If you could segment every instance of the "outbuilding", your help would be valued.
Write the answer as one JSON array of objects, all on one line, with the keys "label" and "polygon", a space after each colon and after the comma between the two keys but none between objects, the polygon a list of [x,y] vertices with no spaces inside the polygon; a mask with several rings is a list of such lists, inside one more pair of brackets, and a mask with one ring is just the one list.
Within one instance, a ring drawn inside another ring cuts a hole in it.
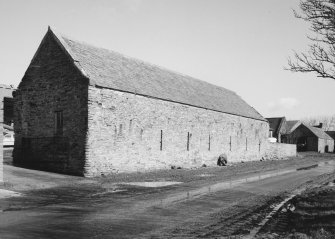
[{"label": "outbuilding", "polygon": [[272,117],[270,118],[265,118],[268,120],[270,128],[269,135],[270,138],[276,138],[278,143],[282,143],[282,135],[285,133],[286,119],[285,117]]},{"label": "outbuilding", "polygon": [[49,28],[29,66],[15,94],[15,136],[14,163],[58,172],[90,176],[119,172],[140,171],[174,167],[198,167],[202,165],[215,165],[220,154],[226,154],[229,162],[236,162],[261,159],[265,151],[269,127],[267,120],[235,93],[229,90],[108,50],[92,46],[69,38],[57,33]]},{"label": "outbuilding", "polygon": [[297,128],[293,130],[288,139],[290,143],[291,142],[297,144],[297,150],[300,151],[313,151],[322,153],[329,152],[333,152],[334,148],[334,139],[329,136],[328,134],[324,132],[321,128],[307,125],[308,124],[301,123]]}]

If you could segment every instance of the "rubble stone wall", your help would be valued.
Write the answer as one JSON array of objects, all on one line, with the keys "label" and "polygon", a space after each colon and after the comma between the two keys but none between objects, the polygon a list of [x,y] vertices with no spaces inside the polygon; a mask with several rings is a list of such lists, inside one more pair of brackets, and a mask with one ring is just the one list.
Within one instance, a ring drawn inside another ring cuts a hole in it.
[{"label": "rubble stone wall", "polygon": [[[84,164],[87,126],[87,96],[88,82],[73,65],[69,58],[51,36],[47,35],[26,72],[15,94],[14,101],[14,121],[15,143],[13,155],[14,164],[21,164],[30,167],[59,172],[66,173],[83,175],[83,168]],[[55,116],[56,112],[62,112],[63,116],[63,129],[61,134],[55,132]]]},{"label": "rubble stone wall", "polygon": [[164,101],[134,94],[90,86],[88,96],[88,132],[85,169],[86,175],[90,176],[116,172],[150,170],[164,168],[168,168],[172,166],[189,168],[198,167],[204,164],[211,166],[215,165],[220,154],[226,154],[229,162],[238,162],[252,160],[260,160],[265,152],[269,127],[267,122],[194,107],[172,102]]},{"label": "rubble stone wall", "polygon": [[266,153],[265,154],[264,159],[268,160],[279,159],[284,159],[290,157],[295,157],[297,154],[297,146],[294,144],[275,143],[270,143],[270,141],[267,145]]}]

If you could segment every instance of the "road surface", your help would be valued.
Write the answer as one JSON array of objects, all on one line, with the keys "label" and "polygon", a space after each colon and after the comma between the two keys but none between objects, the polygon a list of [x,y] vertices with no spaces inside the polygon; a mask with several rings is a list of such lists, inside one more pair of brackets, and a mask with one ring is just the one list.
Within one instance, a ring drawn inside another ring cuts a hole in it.
[{"label": "road surface", "polygon": [[144,188],[128,185],[125,190],[97,193],[90,187],[73,188],[68,187],[36,191],[23,197],[12,198],[8,207],[0,213],[0,238],[141,238],[209,238],[233,235],[246,235],[261,222],[276,204],[285,199],[293,190],[315,184],[319,184],[334,179],[334,164],[325,164],[318,167],[297,171],[293,169],[278,175],[274,174],[265,176],[257,174],[248,176],[248,179],[234,179],[230,181],[208,185],[195,189],[182,184],[175,185],[159,188]]}]

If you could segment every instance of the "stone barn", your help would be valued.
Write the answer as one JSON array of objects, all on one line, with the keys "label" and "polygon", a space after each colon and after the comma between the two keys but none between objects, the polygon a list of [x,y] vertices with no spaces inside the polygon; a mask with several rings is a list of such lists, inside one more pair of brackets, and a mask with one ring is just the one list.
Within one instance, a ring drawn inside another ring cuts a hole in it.
[{"label": "stone barn", "polygon": [[15,134],[14,163],[31,167],[65,173],[88,176],[94,176],[116,172],[130,172],[176,167],[183,167],[187,168],[216,165],[218,156],[225,153],[229,162],[236,162],[261,159],[265,151],[269,129],[268,122],[253,108],[232,91],[135,59],[105,49],[99,48],[62,36],[49,28],[31,62],[15,94]]},{"label": "stone barn", "polygon": [[313,151],[322,153],[329,152],[333,152],[334,148],[334,139],[333,139],[325,132],[320,128],[301,123],[297,128],[293,130],[291,134],[288,137],[289,142],[291,142],[297,144],[297,147],[298,151]]}]

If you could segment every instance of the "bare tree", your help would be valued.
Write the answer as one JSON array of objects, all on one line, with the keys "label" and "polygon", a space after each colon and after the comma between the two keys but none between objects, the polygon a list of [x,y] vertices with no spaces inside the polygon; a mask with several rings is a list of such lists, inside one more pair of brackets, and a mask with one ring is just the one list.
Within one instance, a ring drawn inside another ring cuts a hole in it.
[{"label": "bare tree", "polygon": [[317,124],[322,123],[323,124],[322,129],[326,131],[331,131],[335,130],[335,115],[331,115],[329,116],[317,116],[305,118],[301,119],[302,122],[312,126],[319,125]]},{"label": "bare tree", "polygon": [[316,73],[318,77],[335,79],[335,0],[301,0],[300,5],[301,12],[294,11],[295,17],[303,20],[311,24],[311,29],[315,36],[307,36],[311,41],[308,52],[304,53],[300,53],[294,52],[294,57],[288,59],[288,70],[295,72],[312,72]]}]

